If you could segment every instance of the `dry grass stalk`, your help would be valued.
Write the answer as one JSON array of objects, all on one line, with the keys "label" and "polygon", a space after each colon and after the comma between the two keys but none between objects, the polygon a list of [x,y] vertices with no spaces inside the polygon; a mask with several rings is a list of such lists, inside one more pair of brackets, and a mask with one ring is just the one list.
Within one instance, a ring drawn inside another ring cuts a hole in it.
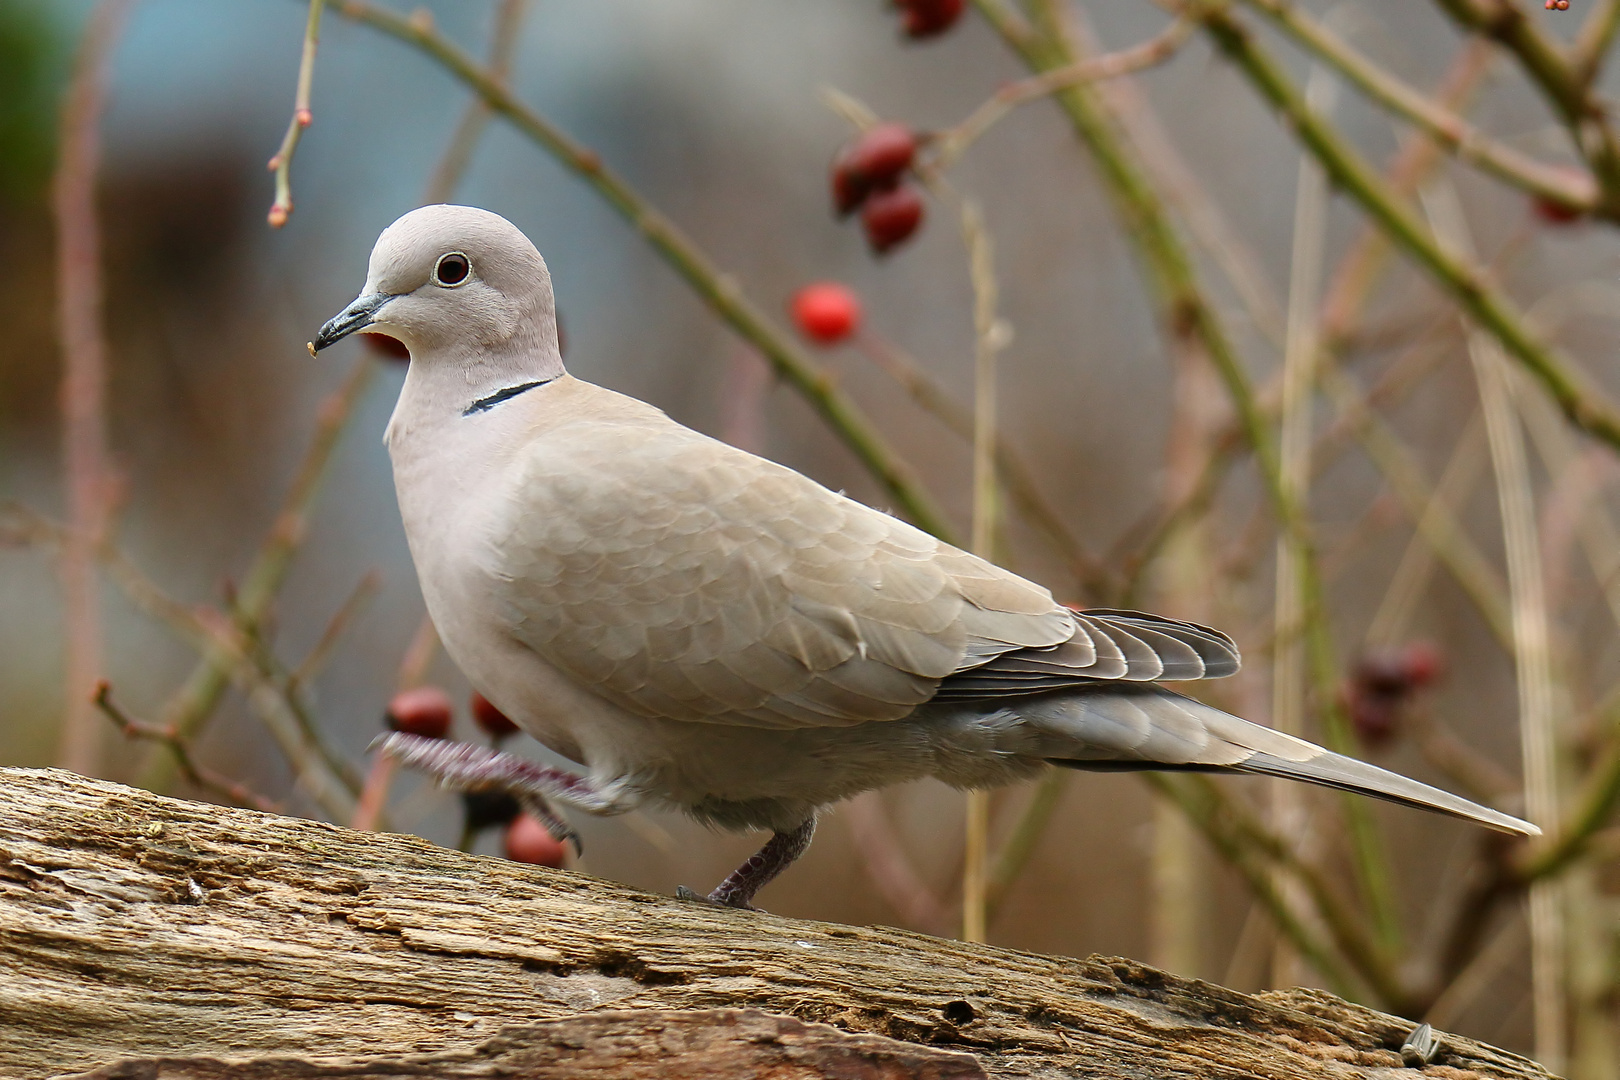
[{"label": "dry grass stalk", "polygon": [[[980,556],[994,560],[998,524],[996,382],[996,359],[1009,334],[997,316],[998,297],[992,241],[976,203],[968,199],[962,206],[962,225],[974,295],[975,367],[972,548]],[[967,794],[963,878],[963,940],[986,941],[989,876],[989,839],[990,793],[976,790]]]},{"label": "dry grass stalk", "polygon": [[106,96],[110,56],[127,17],[130,0],[100,0],[83,33],[61,116],[59,158],[52,186],[52,204],[58,236],[58,330],[64,359],[61,398],[68,535],[58,562],[65,595],[65,671],[63,717],[57,761],[60,766],[81,773],[95,773],[100,763],[99,736],[102,729],[92,698],[104,670],[97,551],[106,538],[112,493],[106,434],[107,349],[102,324],[103,295],[99,222],[94,198],[100,160],[100,123]]},{"label": "dry grass stalk", "polygon": [[[1283,371],[1280,433],[1278,443],[1281,486],[1302,514],[1308,514],[1315,399],[1314,372],[1319,343],[1319,309],[1325,248],[1327,193],[1325,175],[1312,159],[1302,154],[1298,165]],[[1274,624],[1272,726],[1291,734],[1304,735],[1309,689],[1307,659],[1301,634],[1307,617],[1302,575],[1308,556],[1298,535],[1283,530],[1277,540]],[[1271,786],[1273,826],[1289,843],[1302,841],[1308,824],[1305,800],[1299,786],[1279,781]],[[1280,986],[1299,982],[1294,953],[1280,940],[1274,959],[1274,982]],[[1310,90],[1318,110],[1330,109],[1331,83],[1321,67],[1312,72]],[[1280,876],[1277,887],[1299,907],[1296,885]]]},{"label": "dry grass stalk", "polygon": [[[1495,337],[1470,327],[1468,344],[1481,402],[1496,481],[1508,569],[1527,816],[1553,835],[1559,818],[1557,761],[1558,711],[1550,626],[1533,490],[1521,424],[1512,401],[1508,361]],[[1543,879],[1531,884],[1529,901],[1535,1046],[1538,1059],[1554,1072],[1562,1072],[1568,1049],[1568,950],[1562,882]],[[1460,203],[1451,188],[1437,184],[1425,194],[1425,203],[1440,240],[1454,250],[1471,256],[1472,242]]]}]

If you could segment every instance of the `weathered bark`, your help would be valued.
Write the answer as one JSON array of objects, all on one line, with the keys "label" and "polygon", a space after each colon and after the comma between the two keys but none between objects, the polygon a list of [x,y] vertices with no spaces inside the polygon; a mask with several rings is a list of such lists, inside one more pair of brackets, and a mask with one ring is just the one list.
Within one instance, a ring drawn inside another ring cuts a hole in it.
[{"label": "weathered bark", "polygon": [[[439,1075],[393,1067],[408,1055],[453,1052],[464,1062],[514,1046],[566,1046],[583,1031],[655,1032],[649,1045],[714,1049],[728,1040],[694,1033],[703,1018],[648,1014],[640,1022],[626,1010],[757,1010],[973,1057],[988,1076],[1275,1078],[1397,1076],[1409,1023],[1311,990],[1249,996],[1116,959],[1073,960],[1019,953],[881,928],[838,926],[728,910],[651,895],[603,881],[445,850],[411,836],[357,833],[331,825],[181,801],[59,771],[0,770],[0,1076],[36,1077],[92,1069],[124,1058],[185,1056],[388,1059],[367,1075]],[[1449,1034],[1426,1076],[1545,1077],[1533,1062]],[[929,1061],[940,1077],[973,1075],[959,1056],[919,1056],[893,1070],[825,1075],[905,1075]],[[771,1038],[833,1048],[838,1035],[789,1026]],[[174,1077],[228,1075],[194,1064],[109,1074]],[[903,1060],[908,1048],[874,1041],[847,1052]],[[815,1076],[813,1054],[758,1076]],[[567,1030],[543,1023],[585,1013]],[[784,1022],[747,1015],[748,1025]]]},{"label": "weathered bark", "polygon": [[67,1080],[314,1080],[324,1077],[364,1080],[495,1078],[514,1080],[822,1080],[986,1080],[986,1074],[971,1054],[920,1046],[869,1034],[850,1034],[831,1027],[750,1010],[654,1010],[591,1013],[526,1028],[511,1028],[471,1050],[340,1060],[277,1056],[236,1063],[208,1057],[128,1059]]}]

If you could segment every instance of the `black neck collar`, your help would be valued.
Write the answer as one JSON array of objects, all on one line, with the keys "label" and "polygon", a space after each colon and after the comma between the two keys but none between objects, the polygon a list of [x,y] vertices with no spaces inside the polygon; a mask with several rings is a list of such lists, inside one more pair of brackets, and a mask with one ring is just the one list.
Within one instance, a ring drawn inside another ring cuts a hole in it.
[{"label": "black neck collar", "polygon": [[527,382],[503,388],[485,397],[475,400],[463,412],[464,417],[491,410],[496,406],[527,391],[549,383],[553,379],[544,379]]}]

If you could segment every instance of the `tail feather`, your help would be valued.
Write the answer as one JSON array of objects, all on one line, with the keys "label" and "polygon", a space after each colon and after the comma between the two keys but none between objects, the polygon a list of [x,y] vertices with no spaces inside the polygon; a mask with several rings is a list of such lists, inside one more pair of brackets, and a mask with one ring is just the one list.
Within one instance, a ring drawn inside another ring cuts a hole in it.
[{"label": "tail feather", "polygon": [[1361,761],[1324,750],[1315,760],[1300,763],[1259,753],[1234,768],[1240,771],[1275,776],[1372,796],[1406,806],[1437,812],[1477,823],[1500,831],[1523,836],[1539,836],[1542,830],[1532,823],[1478,804],[1440,789]]},{"label": "tail feather", "polygon": [[1522,836],[1541,835],[1536,825],[1382,768],[1350,758],[1152,685],[1124,687],[1118,685],[1092,691],[1050,693],[1018,703],[1017,711],[1027,723],[1052,737],[1043,741],[1043,757],[1062,767],[1096,771],[1187,771],[1259,773],[1339,789],[1468,820],[1493,829]]}]

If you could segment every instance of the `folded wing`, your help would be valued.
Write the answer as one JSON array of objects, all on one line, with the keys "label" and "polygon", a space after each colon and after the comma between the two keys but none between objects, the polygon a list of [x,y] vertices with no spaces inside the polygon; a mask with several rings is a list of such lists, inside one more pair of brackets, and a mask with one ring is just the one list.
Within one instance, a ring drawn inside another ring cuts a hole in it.
[{"label": "folded wing", "polygon": [[683,428],[648,406],[586,384],[574,384],[588,399],[559,402],[569,416],[536,432],[517,461],[485,546],[511,635],[601,695],[639,714],[673,719],[784,727],[842,725],[904,717],[926,701],[1015,696],[1101,680],[1190,679],[1230,674],[1239,665],[1236,646],[1219,631],[1136,612],[1104,610],[1077,613],[1056,603],[1047,590],[780,466]]}]

